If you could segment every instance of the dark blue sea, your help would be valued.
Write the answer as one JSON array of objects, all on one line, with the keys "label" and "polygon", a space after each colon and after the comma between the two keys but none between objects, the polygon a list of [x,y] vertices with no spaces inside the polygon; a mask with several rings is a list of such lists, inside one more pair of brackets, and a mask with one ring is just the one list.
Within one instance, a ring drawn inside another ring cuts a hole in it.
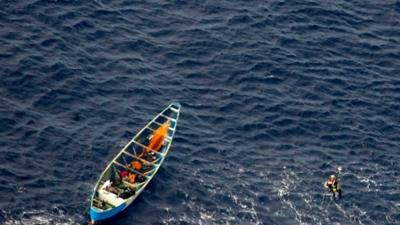
[{"label": "dark blue sea", "polygon": [[[123,213],[108,223],[120,225],[276,225],[335,224],[400,225],[400,0],[339,0],[335,1],[299,0],[226,0],[218,1],[150,0],[146,1],[110,0],[1,0],[0,5],[0,224],[15,225],[87,224],[90,199],[95,183],[108,163],[130,139],[138,131],[171,102],[178,101],[182,104],[181,115],[169,155],[158,173],[138,199]],[[338,165],[344,167],[340,178],[344,198],[332,202],[322,184]]]}]

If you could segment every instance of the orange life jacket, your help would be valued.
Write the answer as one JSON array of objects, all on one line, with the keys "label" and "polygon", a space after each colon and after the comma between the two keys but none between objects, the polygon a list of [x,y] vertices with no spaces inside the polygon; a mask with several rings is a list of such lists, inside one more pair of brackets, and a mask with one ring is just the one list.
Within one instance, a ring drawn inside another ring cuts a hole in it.
[{"label": "orange life jacket", "polygon": [[131,164],[132,168],[136,170],[140,170],[142,168],[142,164],[138,161],[134,160],[136,161],[132,161]]},{"label": "orange life jacket", "polygon": [[154,131],[153,136],[148,146],[149,150],[148,148],[147,151],[150,152],[149,148],[150,149],[157,151],[159,151],[164,143],[164,139],[168,134],[169,125],[170,127],[169,121],[168,121],[163,124],[156,130]]},{"label": "orange life jacket", "polygon": [[134,182],[135,184],[136,175],[137,174],[131,173],[130,173],[128,178],[129,182],[133,184]]}]

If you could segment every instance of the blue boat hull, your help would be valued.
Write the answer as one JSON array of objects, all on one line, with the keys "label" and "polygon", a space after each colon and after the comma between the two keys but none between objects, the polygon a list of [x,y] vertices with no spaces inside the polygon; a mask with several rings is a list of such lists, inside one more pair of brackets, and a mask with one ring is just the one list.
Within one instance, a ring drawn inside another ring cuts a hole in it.
[{"label": "blue boat hull", "polygon": [[90,217],[92,222],[96,222],[108,219],[118,214],[123,211],[126,207],[126,204],[122,204],[119,206],[106,211],[100,211],[95,208],[91,207],[90,210]]}]

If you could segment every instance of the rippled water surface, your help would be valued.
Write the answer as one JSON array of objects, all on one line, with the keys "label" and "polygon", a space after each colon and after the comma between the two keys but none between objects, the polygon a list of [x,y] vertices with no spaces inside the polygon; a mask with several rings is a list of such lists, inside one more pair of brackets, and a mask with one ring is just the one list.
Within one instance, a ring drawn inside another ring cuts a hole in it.
[{"label": "rippled water surface", "polygon": [[[174,99],[182,103],[182,112],[174,142],[169,155],[156,177],[138,199],[120,216],[114,219],[111,224],[288,224],[400,224],[400,2],[392,0],[380,1],[266,1],[132,1],[2,0],[0,7],[0,223],[10,225],[29,224],[85,224],[88,218],[89,199],[96,181],[105,166],[127,141],[153,117]],[[322,182],[338,165],[343,165],[342,179],[344,198],[334,203],[325,197]]]}]

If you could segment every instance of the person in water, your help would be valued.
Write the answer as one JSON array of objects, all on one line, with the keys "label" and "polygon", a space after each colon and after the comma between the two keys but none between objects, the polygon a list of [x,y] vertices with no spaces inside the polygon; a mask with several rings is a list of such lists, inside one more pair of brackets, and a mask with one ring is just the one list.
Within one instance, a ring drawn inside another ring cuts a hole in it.
[{"label": "person in water", "polygon": [[335,196],[336,192],[337,193],[339,194],[339,198],[341,198],[342,194],[342,191],[338,182],[335,175],[331,175],[328,179],[324,184],[324,187],[329,189],[332,193],[334,198]]}]

